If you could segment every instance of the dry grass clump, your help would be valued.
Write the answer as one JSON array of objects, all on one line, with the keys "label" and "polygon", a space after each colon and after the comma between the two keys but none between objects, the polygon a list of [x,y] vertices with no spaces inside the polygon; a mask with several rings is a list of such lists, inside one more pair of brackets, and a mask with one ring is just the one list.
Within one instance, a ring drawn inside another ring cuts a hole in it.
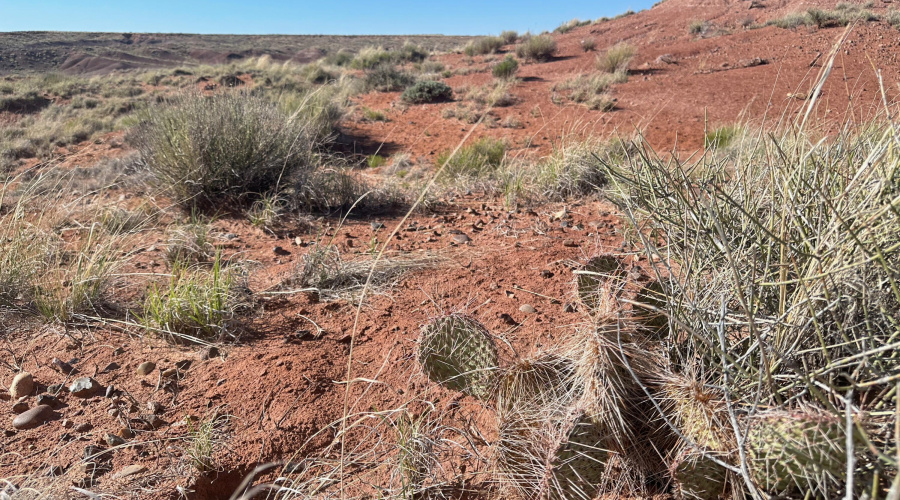
[{"label": "dry grass clump", "polygon": [[588,20],[582,21],[576,18],[568,21],[555,28],[554,32],[564,34],[569,32],[576,28],[583,26],[590,25],[592,21]]},{"label": "dry grass clump", "polygon": [[558,49],[556,41],[550,35],[533,36],[523,40],[516,48],[516,54],[520,59],[542,62],[550,60],[556,53]]},{"label": "dry grass clump", "polygon": [[512,79],[499,79],[480,86],[469,88],[465,93],[465,99],[470,100],[483,107],[504,107],[509,106],[515,103],[515,97],[511,92],[517,82]]},{"label": "dry grass clump", "polygon": [[484,37],[470,42],[464,47],[463,51],[465,55],[470,56],[492,54],[498,52],[506,42],[503,38],[490,36],[492,37]]},{"label": "dry grass clump", "polygon": [[567,92],[570,100],[582,104],[593,110],[610,111],[615,108],[615,99],[608,93],[613,84],[627,82],[627,72],[616,72],[614,73],[596,73],[588,75],[579,75],[554,86],[553,90]]},{"label": "dry grass clump", "polygon": [[614,74],[619,73],[623,73],[627,75],[628,67],[631,61],[635,57],[636,49],[632,45],[623,42],[608,48],[604,54],[597,57],[596,65],[599,70],[608,73]]}]

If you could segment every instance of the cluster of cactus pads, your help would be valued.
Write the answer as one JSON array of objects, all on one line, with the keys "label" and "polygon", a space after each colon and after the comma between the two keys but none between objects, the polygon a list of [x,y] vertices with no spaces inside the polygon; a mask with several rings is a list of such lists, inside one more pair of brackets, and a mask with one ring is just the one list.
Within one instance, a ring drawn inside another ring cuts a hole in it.
[{"label": "cluster of cactus pads", "polygon": [[[676,498],[711,500],[741,497],[750,485],[758,491],[787,498],[830,498],[842,494],[841,485],[846,479],[846,435],[842,423],[808,408],[794,412],[769,412],[751,415],[728,409],[724,395],[692,374],[671,374],[660,342],[668,330],[665,283],[652,282],[631,293],[633,308],[624,309],[616,298],[625,291],[624,266],[615,257],[593,257],[576,273],[575,286],[587,321],[563,346],[532,358],[512,360],[502,367],[495,338],[474,317],[456,313],[436,318],[423,327],[417,357],[425,376],[437,384],[491,402],[497,416],[498,436],[493,452],[495,478],[529,500],[593,499],[604,487],[624,483],[639,491],[646,483],[669,488]],[[744,434],[745,461],[742,469],[735,422]]]}]

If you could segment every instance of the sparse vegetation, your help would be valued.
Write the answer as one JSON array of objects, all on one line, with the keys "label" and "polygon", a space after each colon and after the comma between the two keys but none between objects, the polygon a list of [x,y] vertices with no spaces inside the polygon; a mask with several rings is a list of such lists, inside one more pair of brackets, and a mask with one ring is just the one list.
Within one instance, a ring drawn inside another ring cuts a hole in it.
[{"label": "sparse vegetation", "polygon": [[484,37],[468,43],[465,47],[463,51],[467,56],[483,55],[496,53],[501,49],[505,42],[501,37]]},{"label": "sparse vegetation", "polygon": [[586,38],[580,42],[581,47],[584,52],[592,52],[596,50],[596,40],[592,38]]},{"label": "sparse vegetation", "polygon": [[422,81],[413,85],[403,92],[402,99],[406,102],[414,104],[418,104],[438,102],[449,100],[452,98],[453,93],[451,88],[443,82],[429,81]]},{"label": "sparse vegetation", "polygon": [[510,30],[506,30],[501,32],[499,36],[503,41],[506,45],[517,43],[515,42],[519,39],[519,35],[517,31]]},{"label": "sparse vegetation", "polygon": [[476,179],[487,177],[489,173],[500,168],[505,156],[507,146],[503,141],[487,138],[483,138],[469,145],[460,148],[456,154],[451,157],[450,152],[441,153],[438,157],[437,162],[443,169],[441,175],[447,179],[455,179],[461,177]]},{"label": "sparse vegetation", "polygon": [[365,83],[367,89],[387,92],[400,91],[411,85],[415,82],[415,77],[407,72],[400,70],[392,64],[381,64],[366,72]]},{"label": "sparse vegetation", "polygon": [[541,62],[551,59],[557,52],[557,45],[554,39],[547,35],[537,35],[529,38],[521,42],[516,49],[516,54],[520,59],[531,60]]},{"label": "sparse vegetation", "polygon": [[553,87],[553,91],[559,91],[568,92],[568,96],[573,102],[584,104],[590,109],[608,111],[613,109],[616,101],[607,93],[613,84],[627,81],[627,74],[623,72],[610,73],[596,73],[588,75],[579,75]]},{"label": "sparse vegetation", "polygon": [[503,61],[493,66],[492,73],[495,78],[506,79],[510,79],[514,77],[518,69],[518,62],[512,55],[508,54]]},{"label": "sparse vegetation", "polygon": [[607,73],[623,73],[627,74],[628,67],[636,52],[635,48],[631,45],[626,43],[620,43],[611,47],[602,55],[597,57],[597,65],[598,69]]},{"label": "sparse vegetation", "polygon": [[591,20],[583,21],[577,19],[573,19],[569,21],[562,24],[553,31],[557,33],[563,34],[567,33],[578,27],[585,26],[591,24]]}]

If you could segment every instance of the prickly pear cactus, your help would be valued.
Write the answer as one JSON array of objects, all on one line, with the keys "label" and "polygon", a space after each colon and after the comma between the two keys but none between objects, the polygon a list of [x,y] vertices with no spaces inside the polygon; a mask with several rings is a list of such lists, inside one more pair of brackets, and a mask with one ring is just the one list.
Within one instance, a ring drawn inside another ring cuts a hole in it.
[{"label": "prickly pear cactus", "polygon": [[576,279],[577,291],[579,298],[589,312],[594,313],[603,312],[604,306],[608,304],[611,299],[609,285],[619,278],[622,272],[621,262],[613,256],[597,256],[590,259],[581,270],[576,270]]},{"label": "prickly pear cactus", "polygon": [[418,351],[418,360],[429,379],[450,389],[460,391],[481,398],[489,397],[499,361],[496,344],[486,328],[473,318],[462,314],[451,314],[432,320],[423,328]]},{"label": "prickly pear cactus", "polygon": [[684,499],[715,500],[727,497],[728,483],[727,470],[712,460],[706,454],[690,449],[684,449],[671,464],[670,472],[674,485],[674,491],[676,499]]},{"label": "prickly pear cactus", "polygon": [[841,493],[846,479],[847,458],[845,429],[842,422],[833,416],[811,412],[784,413],[779,412],[759,416],[753,419],[748,432],[747,445],[753,479],[761,489],[774,495],[820,498],[830,498]]},{"label": "prickly pear cactus", "polygon": [[498,477],[520,492],[523,497],[544,500],[560,500],[594,498],[602,482],[610,454],[602,445],[605,437],[600,428],[589,419],[583,410],[569,409],[564,414],[544,415],[539,420],[536,415],[525,413],[513,413],[501,419],[498,443],[496,449],[496,462]]}]

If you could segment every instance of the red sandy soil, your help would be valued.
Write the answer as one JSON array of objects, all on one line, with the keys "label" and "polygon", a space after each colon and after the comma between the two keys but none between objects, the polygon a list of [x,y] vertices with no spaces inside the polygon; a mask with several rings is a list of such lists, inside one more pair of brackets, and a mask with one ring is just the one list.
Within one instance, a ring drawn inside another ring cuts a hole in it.
[{"label": "red sandy soil", "polygon": [[[74,484],[126,498],[180,498],[180,486],[188,498],[227,498],[247,472],[266,461],[295,461],[321,450],[336,438],[328,426],[343,416],[348,357],[357,307],[347,300],[318,301],[306,293],[274,294],[313,245],[309,241],[333,239],[347,258],[364,254],[373,240],[383,243],[400,216],[340,221],[328,218],[266,232],[243,219],[223,218],[213,223],[216,245],[229,256],[251,263],[249,286],[256,298],[255,312],[245,318],[240,338],[219,345],[219,354],[206,359],[204,346],[177,346],[139,331],[88,322],[76,326],[45,325],[9,316],[1,321],[0,381],[7,387],[15,373],[9,365],[16,363],[33,374],[38,387],[27,403],[52,384],[70,383],[75,376],[93,376],[101,385],[123,390],[117,416],[109,413],[114,401],[101,395],[82,400],[62,392],[56,419],[32,430],[12,430],[12,401],[0,401],[4,437],[0,442],[0,477],[41,474],[56,465],[64,491]],[[604,136],[642,131],[655,148],[689,151],[701,146],[706,116],[710,124],[776,123],[785,111],[791,119],[801,103],[786,95],[808,91],[821,67],[809,65],[821,51],[820,65],[843,29],[742,29],[739,22],[748,16],[759,22],[810,6],[806,3],[763,1],[764,8],[747,9],[751,2],[699,2],[669,0],[648,11],[557,36],[561,52],[554,61],[522,66],[515,105],[495,111],[499,118],[516,113],[524,129],[478,129],[475,136],[507,137],[515,149],[545,153],[566,134]],[[443,312],[464,311],[479,319],[521,356],[553,345],[570,336],[585,316],[564,307],[572,298],[573,267],[596,253],[625,253],[621,221],[608,202],[588,200],[509,211],[498,201],[461,197],[436,212],[411,216],[389,247],[405,256],[431,252],[445,259],[434,267],[407,274],[397,285],[375,292],[360,310],[350,378],[377,379],[379,383],[355,382],[348,391],[352,410],[397,408],[427,389],[430,401],[454,423],[474,420],[489,441],[494,433],[488,413],[478,401],[436,388],[419,373],[413,356],[420,325]],[[881,23],[856,26],[838,57],[819,110],[828,118],[861,121],[875,116],[881,97],[872,66],[882,69],[887,91],[896,93],[900,32]],[[346,122],[347,133],[427,158],[456,145],[470,126],[440,116],[451,103],[399,108],[397,93],[374,93],[360,97],[360,105],[387,111],[390,123]],[[595,54],[581,52],[579,41],[594,36],[599,49],[626,40],[639,49],[629,82],[616,86],[617,109],[603,114],[571,103],[560,107],[550,101],[550,86],[579,73],[591,71]],[[183,456],[190,417],[203,420],[214,414],[227,415],[213,472],[198,474]],[[137,430],[126,446],[113,450],[109,469],[88,486],[78,465],[88,444],[109,448],[103,437],[129,425]],[[167,273],[162,234],[140,242],[122,273]],[[118,133],[97,143],[73,148],[64,165],[76,168],[124,153]],[[686,32],[689,21],[709,20],[732,33],[698,40]],[[140,362],[152,361],[165,370],[186,359],[192,364],[172,378],[134,373]],[[143,429],[137,419],[158,402],[164,423],[156,430]],[[645,261],[631,254],[626,259],[634,282],[646,281]],[[449,78],[453,87],[486,83],[489,72]],[[73,362],[79,373],[67,378],[49,364],[54,357]],[[127,301],[141,296],[135,285],[123,279],[115,298]],[[139,463],[148,470],[126,478],[114,478],[118,470]],[[443,61],[453,69],[463,64],[459,55],[447,55]],[[742,68],[741,61],[763,58],[768,64]],[[452,240],[458,231],[472,239],[461,246]],[[538,312],[526,315],[518,308],[530,303]],[[123,192],[118,202],[129,204],[134,194]],[[115,192],[95,202],[116,203]],[[662,54],[670,54],[672,63],[656,62]],[[374,230],[372,221],[384,222],[384,229]],[[459,470],[461,479],[478,481]]]}]

